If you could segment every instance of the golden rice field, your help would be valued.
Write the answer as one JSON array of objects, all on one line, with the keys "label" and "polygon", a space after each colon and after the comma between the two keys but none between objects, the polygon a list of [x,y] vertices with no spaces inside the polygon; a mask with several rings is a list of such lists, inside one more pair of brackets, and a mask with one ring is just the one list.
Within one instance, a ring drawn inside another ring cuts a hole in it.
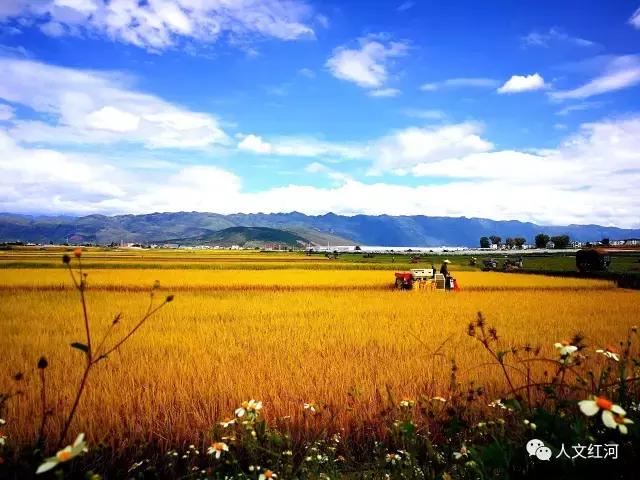
[{"label": "golden rice field", "polygon": [[[457,360],[460,378],[501,389],[500,375],[496,367],[480,365],[487,360],[477,344],[466,335],[466,325],[482,310],[506,344],[540,344],[548,355],[554,355],[552,344],[580,330],[590,346],[605,346],[621,339],[640,314],[640,292],[615,288],[605,281],[480,272],[453,272],[463,288],[459,293],[393,290],[393,272],[373,270],[299,270],[293,261],[289,269],[259,270],[234,269],[232,261],[226,270],[88,269],[88,304],[94,337],[99,339],[118,311],[125,315],[117,328],[124,332],[145,310],[149,299],[143,289],[159,279],[165,292],[176,293],[176,299],[145,325],[122,350],[96,368],[71,431],[88,433],[89,441],[124,448],[144,439],[167,448],[169,444],[194,443],[215,422],[227,417],[241,401],[252,397],[264,401],[266,417],[292,416],[290,422],[302,422],[302,402],[314,402],[325,407],[317,426],[355,431],[366,421],[375,423],[388,389],[396,398],[446,394],[451,357]],[[9,436],[25,443],[37,436],[40,406],[34,365],[42,354],[49,359],[48,393],[53,410],[68,409],[82,372],[84,357],[68,345],[84,338],[80,303],[65,269],[5,268],[0,269],[0,392],[15,387],[9,376],[19,370],[26,373],[25,394],[12,400],[6,413]],[[53,437],[61,427],[57,416],[47,427]],[[443,342],[444,358],[430,355]]]}]

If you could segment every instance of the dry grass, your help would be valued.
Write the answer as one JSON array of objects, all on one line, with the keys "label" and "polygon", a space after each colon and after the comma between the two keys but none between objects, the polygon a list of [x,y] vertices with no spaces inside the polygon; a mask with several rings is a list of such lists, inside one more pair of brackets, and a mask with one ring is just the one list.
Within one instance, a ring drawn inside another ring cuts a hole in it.
[{"label": "dry grass", "polygon": [[[268,417],[292,415],[295,422],[302,414],[302,401],[313,401],[326,406],[327,412],[316,421],[325,426],[355,430],[363,421],[376,419],[382,404],[378,393],[390,389],[397,398],[421,394],[444,395],[449,376],[449,358],[455,357],[460,368],[460,378],[490,385],[500,377],[494,367],[475,367],[486,359],[466,333],[466,325],[481,309],[498,328],[499,334],[515,344],[539,344],[552,356],[552,343],[580,330],[591,345],[606,345],[624,336],[627,328],[638,320],[640,293],[613,288],[606,282],[491,273],[461,272],[456,275],[465,290],[459,294],[396,291],[388,288],[394,277],[389,272],[293,270],[248,272],[244,270],[204,271],[91,270],[88,293],[92,324],[98,337],[116,312],[124,312],[122,332],[145,310],[147,297],[134,289],[158,279],[169,289],[183,290],[173,303],[151,320],[120,352],[98,367],[71,430],[87,432],[92,442],[103,441],[120,448],[144,439],[166,446],[171,442],[197,442],[199,433],[229,414],[242,399],[263,399]],[[4,357],[0,370],[0,392],[10,385],[9,375],[19,370],[27,372],[27,394],[10,403],[9,435],[24,442],[36,437],[39,407],[34,369],[38,356],[44,353],[50,361],[49,393],[54,410],[68,409],[83,367],[83,356],[68,345],[83,338],[80,307],[76,291],[51,291],[46,288],[69,284],[67,273],[61,270],[0,270],[0,349]],[[429,353],[447,339],[444,358],[433,358]],[[62,426],[54,421],[48,427],[54,436]]]},{"label": "dry grass", "polygon": [[[301,288],[313,290],[333,288],[348,289],[382,289],[387,290],[393,286],[394,278],[392,272],[375,270],[365,271],[339,271],[331,270],[315,271],[293,268],[290,264],[288,269],[282,271],[264,270],[251,271],[230,269],[220,270],[177,270],[113,269],[93,269],[89,271],[88,283],[90,288],[127,291],[145,289],[157,279],[166,290],[205,290],[272,289]],[[475,290],[484,289],[598,289],[614,288],[612,282],[604,280],[551,277],[532,275],[518,275],[493,272],[456,272],[455,276],[463,289]],[[0,273],[0,288],[71,288],[68,271],[62,269],[45,271],[34,269],[2,269]]]}]

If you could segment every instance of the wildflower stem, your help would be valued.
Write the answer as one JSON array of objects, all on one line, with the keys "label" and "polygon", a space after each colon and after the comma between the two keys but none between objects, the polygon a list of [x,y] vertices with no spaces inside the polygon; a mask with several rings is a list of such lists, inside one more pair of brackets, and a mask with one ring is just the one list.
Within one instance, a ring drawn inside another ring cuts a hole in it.
[{"label": "wildflower stem", "polygon": [[86,281],[83,275],[81,259],[78,258],[79,269],[80,273],[80,293],[86,334],[87,340],[87,360],[89,365],[92,360],[92,356],[91,339],[89,321],[87,308],[86,303],[85,293]]},{"label": "wildflower stem", "polygon": [[166,300],[160,304],[156,307],[148,311],[136,325],[132,328],[130,332],[112,347],[100,356],[105,357],[117,350],[124,343],[139,329],[146,320],[152,316],[167,304],[167,300]]},{"label": "wildflower stem", "polygon": [[39,369],[39,373],[41,384],[41,413],[42,417],[38,436],[38,444],[42,443],[44,439],[44,432],[46,424],[47,417],[46,402],[46,396],[45,369]]},{"label": "wildflower stem", "polygon": [[73,405],[65,422],[59,441],[59,446],[62,446],[74,417],[82,395],[85,388],[89,373],[91,369],[91,367],[95,364],[90,361],[86,366],[77,392],[74,401]]}]

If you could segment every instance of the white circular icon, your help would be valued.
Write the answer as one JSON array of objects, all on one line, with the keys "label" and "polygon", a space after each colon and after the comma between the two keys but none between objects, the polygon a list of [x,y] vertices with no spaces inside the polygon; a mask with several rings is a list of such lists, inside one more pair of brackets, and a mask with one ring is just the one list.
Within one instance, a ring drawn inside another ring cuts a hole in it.
[{"label": "white circular icon", "polygon": [[530,456],[536,456],[539,460],[546,461],[550,460],[552,453],[551,449],[548,447],[546,447],[542,441],[538,439],[532,439],[526,444],[526,449]]},{"label": "white circular icon", "polygon": [[550,460],[551,456],[552,456],[552,452],[550,448],[545,446],[542,446],[537,449],[535,453],[538,459],[541,460],[546,461]]},{"label": "white circular icon", "polygon": [[541,440],[537,439],[532,439],[526,444],[526,449],[530,456],[532,456],[536,455],[536,452],[539,448],[544,446],[544,444]]}]

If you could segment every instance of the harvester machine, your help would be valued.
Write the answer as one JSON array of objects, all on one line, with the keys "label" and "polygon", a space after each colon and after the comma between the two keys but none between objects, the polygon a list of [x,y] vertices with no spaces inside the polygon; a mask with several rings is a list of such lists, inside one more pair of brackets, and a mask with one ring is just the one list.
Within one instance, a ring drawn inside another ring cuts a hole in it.
[{"label": "harvester machine", "polygon": [[429,268],[427,269],[412,269],[408,272],[395,272],[395,286],[399,289],[425,288],[440,289],[444,289],[445,280],[444,275],[435,273],[433,269]]}]

